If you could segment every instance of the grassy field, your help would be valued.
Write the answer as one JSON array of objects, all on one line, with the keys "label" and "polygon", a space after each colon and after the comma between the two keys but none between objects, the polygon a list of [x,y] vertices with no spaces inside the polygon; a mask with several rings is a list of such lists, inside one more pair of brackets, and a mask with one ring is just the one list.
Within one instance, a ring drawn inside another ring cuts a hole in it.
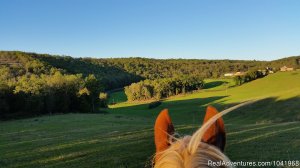
[{"label": "grassy field", "polygon": [[[218,83],[196,93],[173,97],[164,101],[161,105],[153,109],[148,109],[148,103],[135,103],[125,102],[121,98],[118,104],[113,105],[107,110],[108,114],[73,114],[49,116],[11,121],[0,121],[0,167],[130,167],[149,167],[154,150],[153,133],[153,125],[158,112],[164,108],[168,108],[177,132],[182,135],[190,134],[200,127],[203,119],[205,107],[210,104],[215,106],[220,110],[224,109],[241,102],[252,99],[262,99],[256,103],[234,111],[224,117],[228,139],[225,153],[234,161],[262,161],[285,160],[299,160],[300,155],[300,72],[275,73],[261,79],[240,86],[223,89],[223,84]],[[118,100],[125,93],[121,92],[111,96]],[[212,80],[207,82],[216,82]]]}]

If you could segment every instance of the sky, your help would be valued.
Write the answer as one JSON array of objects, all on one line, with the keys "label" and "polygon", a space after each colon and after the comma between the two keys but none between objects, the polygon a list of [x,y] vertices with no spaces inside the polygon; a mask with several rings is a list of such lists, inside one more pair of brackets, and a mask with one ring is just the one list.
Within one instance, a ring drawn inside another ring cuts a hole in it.
[{"label": "sky", "polygon": [[95,57],[99,58],[122,57],[176,58],[216,59],[271,60],[294,55],[300,55],[300,0],[294,0],[174,0],[0,0],[0,50],[14,50],[62,55],[69,55],[75,57]]}]

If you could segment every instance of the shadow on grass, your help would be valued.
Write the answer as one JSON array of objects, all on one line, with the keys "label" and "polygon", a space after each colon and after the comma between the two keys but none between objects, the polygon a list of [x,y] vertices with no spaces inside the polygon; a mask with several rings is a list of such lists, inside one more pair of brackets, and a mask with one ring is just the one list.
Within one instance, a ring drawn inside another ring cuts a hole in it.
[{"label": "shadow on grass", "polygon": [[226,81],[211,81],[213,82],[209,82],[205,83],[205,84],[203,88],[204,89],[208,89],[220,86],[226,84],[230,83]]},{"label": "shadow on grass", "polygon": [[226,153],[232,161],[261,161],[284,160],[297,160],[300,156],[299,148],[300,144],[299,140],[300,136],[299,132],[300,130],[299,121],[297,122],[280,123],[266,124],[261,124],[257,125],[255,129],[240,128],[239,127],[240,131],[234,132],[232,134],[228,133],[228,141],[226,151]]},{"label": "shadow on grass", "polygon": [[[209,105],[213,105],[220,111],[241,103],[242,102],[234,103],[224,103],[227,96],[214,96],[216,97],[198,98],[185,100],[167,101],[163,101],[161,105],[157,107],[152,109],[148,109],[148,104],[137,105],[133,106],[125,107],[121,107],[113,109],[109,109],[110,112],[118,114],[134,115],[135,116],[150,118],[154,121],[159,112],[165,108],[169,109],[169,113],[171,117],[175,124],[197,124],[201,123],[204,116],[206,107]],[[291,98],[278,100],[278,97],[271,97],[260,100],[252,104],[242,107],[231,112],[224,117],[229,123],[244,124],[276,123],[285,122],[296,121],[300,121],[300,97],[296,96]]]},{"label": "shadow on grass", "polygon": [[[247,161],[253,160],[258,161],[267,161],[271,159],[297,159],[300,155],[298,151],[288,146],[292,143],[298,145],[297,140],[300,136],[294,134],[300,129],[298,123],[284,124],[284,122],[299,121],[300,97],[295,97],[283,100],[279,100],[275,97],[271,97],[259,101],[250,105],[245,106],[232,112],[225,116],[225,122],[229,128],[239,129],[234,132],[228,132],[229,139],[227,153],[232,160],[238,161],[242,160]],[[151,114],[153,118],[153,124],[158,113],[164,108],[168,108],[176,130],[182,135],[186,134],[191,135],[194,131],[200,127],[205,113],[205,109],[208,104],[216,106],[220,111],[235,105],[236,104],[224,104],[223,102],[226,96],[216,96],[218,97],[199,98],[186,100],[170,101],[164,102],[159,107],[149,110],[146,105],[139,105],[132,107],[124,107],[117,109],[123,111],[129,111],[133,115],[147,116]],[[116,139],[115,142],[121,146],[113,145],[106,150],[98,150],[112,153],[108,156],[115,159],[106,159],[102,160],[102,164],[108,167],[112,166],[137,167],[148,165],[154,150],[153,135],[152,130],[147,130],[145,134],[140,136],[130,135],[130,139],[125,133],[120,140]],[[254,128],[247,128],[242,126],[248,124],[253,124]],[[148,152],[143,152],[146,148]],[[287,154],[283,152],[290,152]],[[96,153],[92,155],[98,155]]]},{"label": "shadow on grass", "polygon": [[149,109],[149,104],[143,104],[126,107],[122,107],[110,109],[108,111],[114,114],[125,114],[131,116],[135,116],[150,119],[154,122],[151,123],[154,124],[155,119],[159,112],[164,109],[169,109],[169,113],[172,119],[175,124],[198,124],[202,122],[202,117],[203,119],[206,106],[213,103],[214,102],[218,101],[219,103],[223,102],[220,100],[223,99],[227,97],[228,96],[216,96],[212,97],[202,98],[197,98],[185,100],[167,101],[162,101],[161,105],[155,108]]},{"label": "shadow on grass", "polygon": [[[287,122],[300,121],[300,97],[298,96],[286,99],[278,100],[278,98],[274,97],[266,98],[247,106],[245,106],[230,113],[223,118],[230,120],[232,122],[241,124],[246,123],[264,124],[265,123],[278,123]],[[226,107],[232,106],[230,105],[226,105]]]},{"label": "shadow on grass", "polygon": [[[22,155],[18,155],[18,165],[41,166],[46,163],[53,166],[70,167],[75,167],[84,163],[90,167],[102,165],[104,167],[142,167],[149,162],[154,152],[153,131],[153,125],[158,114],[163,108],[168,108],[176,130],[182,135],[186,134],[190,135],[201,126],[205,111],[206,106],[210,104],[216,107],[221,111],[236,104],[224,104],[226,96],[215,96],[217,97],[198,98],[186,100],[168,101],[164,102],[159,106],[153,109],[148,109],[148,104],[109,109],[110,112],[119,115],[128,115],[134,116],[138,119],[153,122],[145,122],[146,128],[142,128],[133,120],[131,126],[136,127],[136,131],[124,131],[108,134],[103,134],[96,136],[89,136],[82,139],[77,139],[74,137],[69,141],[63,141],[63,144],[50,143],[44,148],[40,148],[35,150],[29,150]],[[232,160],[237,161],[254,161],[267,161],[271,159],[296,159],[300,157],[299,149],[300,145],[299,140],[299,122],[291,123],[291,122],[300,120],[300,96],[279,100],[275,97],[267,98],[233,111],[224,117],[226,128],[228,131],[228,144],[226,152]],[[13,158],[6,158],[7,164],[17,160]],[[112,118],[112,122],[117,122],[118,118]],[[292,124],[284,125],[288,122]],[[29,152],[34,151],[36,154]],[[68,136],[73,136],[69,133]],[[23,151],[18,151],[18,154]]]}]

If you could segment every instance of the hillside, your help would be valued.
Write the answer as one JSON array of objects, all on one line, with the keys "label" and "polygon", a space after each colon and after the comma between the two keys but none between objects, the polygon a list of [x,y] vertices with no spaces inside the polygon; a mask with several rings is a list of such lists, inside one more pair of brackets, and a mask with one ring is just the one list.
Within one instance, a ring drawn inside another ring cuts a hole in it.
[{"label": "hillside", "polygon": [[141,80],[142,78],[133,74],[127,72],[117,67],[105,64],[106,65],[94,64],[88,61],[88,59],[81,59],[73,58],[69,56],[59,56],[44,54],[28,53],[16,51],[0,51],[0,66],[8,66],[12,69],[19,69],[23,71],[14,74],[17,76],[23,75],[26,71],[27,72],[38,74],[50,74],[51,67],[52,68],[60,70],[64,73],[69,74],[81,74],[85,77],[91,74],[95,75],[100,82],[106,90],[112,89],[119,88],[134,82]]},{"label": "hillside", "polygon": [[119,88],[144,79],[151,79],[175,77],[183,75],[196,75],[205,78],[212,78],[223,77],[224,73],[241,71],[244,72],[251,70],[263,69],[266,67],[270,67],[274,69],[274,71],[278,71],[280,67],[285,65],[289,67],[300,68],[300,56],[289,57],[277,60],[269,61],[226,60],[208,60],[186,59],[152,59],[135,57],[137,58],[75,58],[68,56],[61,56],[45,54],[28,53],[16,51],[0,51],[0,66],[8,65],[14,67],[20,67],[27,68],[31,64],[27,62],[33,61],[38,62],[41,67],[48,67],[44,73],[47,73],[51,67],[59,69],[70,74],[82,74],[86,76],[93,73],[102,83],[102,84],[107,90]]},{"label": "hillside", "polygon": [[[300,71],[292,72],[276,73],[240,86],[221,90],[203,90],[196,93],[173,97],[163,101],[161,105],[153,109],[148,109],[148,103],[134,103],[124,102],[112,105],[107,114],[72,114],[49,116],[13,121],[0,122],[0,149],[2,153],[0,160],[2,166],[9,167],[41,167],[47,165],[46,167],[95,167],[99,166],[104,167],[150,167],[152,154],[154,153],[153,132],[153,125],[158,112],[164,108],[169,108],[171,117],[177,131],[181,135],[190,134],[200,127],[204,114],[204,110],[209,103],[221,110],[227,108],[237,103],[252,99],[262,99],[256,103],[231,112],[231,113],[224,117],[228,139],[225,152],[232,161],[252,161],[297,160],[300,156],[299,148],[300,130],[300,97]],[[116,98],[123,99],[121,92],[114,94]]]},{"label": "hillside", "polygon": [[[251,112],[251,114],[258,114],[253,116],[255,120],[246,121],[253,124],[266,121],[270,122],[290,121],[299,120],[300,115],[298,109],[299,105],[296,103],[300,95],[300,89],[299,85],[300,81],[300,74],[299,70],[294,72],[279,72],[268,76],[245,84],[241,86],[224,89],[214,91],[213,88],[206,89],[190,94],[177,96],[166,99],[159,108],[170,107],[176,112],[185,111],[192,114],[198,111],[199,106],[204,106],[210,104],[214,105],[222,109],[240,102],[253,99],[261,99],[260,103],[256,103],[259,107],[255,107],[246,110]],[[148,114],[140,114],[138,111],[143,108],[147,109],[148,104],[141,102],[122,102],[115,105],[110,105],[111,111],[118,113],[122,113],[123,108],[126,109],[126,114],[141,115],[150,115]],[[240,121],[245,122],[244,116],[235,115],[232,119],[236,117]],[[187,118],[184,116],[179,117],[185,122],[192,119]],[[261,115],[263,110],[263,115],[262,120],[258,120],[257,115]],[[287,115],[282,111],[286,111],[290,114],[292,112],[297,116]],[[288,105],[290,102],[294,102],[292,104]],[[190,110],[185,109],[188,106]],[[276,121],[274,115],[278,118]],[[237,112],[233,114],[239,113]]]},{"label": "hillside", "polygon": [[245,71],[253,72],[251,71],[264,70],[267,66],[276,72],[283,65],[295,68],[299,68],[299,57],[291,57],[268,62],[264,61],[222,60],[200,60],[178,59],[162,59],[130,58],[108,58],[104,59],[88,58],[74,58],[67,56],[56,56],[45,54],[28,53],[16,51],[0,51],[0,119],[9,119],[43,115],[47,114],[76,112],[87,113],[91,113],[99,112],[99,107],[107,107],[107,100],[108,96],[106,92],[125,87],[126,95],[128,100],[136,100],[163,99],[172,96],[186,93],[201,89],[205,87],[202,79],[222,77],[226,72]]}]

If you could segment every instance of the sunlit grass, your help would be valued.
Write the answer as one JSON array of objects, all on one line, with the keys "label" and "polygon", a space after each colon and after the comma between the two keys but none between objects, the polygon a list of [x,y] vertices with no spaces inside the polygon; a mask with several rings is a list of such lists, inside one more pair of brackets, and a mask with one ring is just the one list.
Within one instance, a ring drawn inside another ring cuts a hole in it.
[{"label": "sunlit grass", "polygon": [[0,121],[0,167],[110,167],[143,167],[151,164],[151,158],[154,152],[153,125],[158,112],[164,108],[168,108],[177,132],[181,135],[191,134],[201,125],[206,105],[212,104],[221,110],[243,101],[255,98],[267,98],[256,103],[232,112],[224,117],[228,139],[225,153],[234,161],[241,161],[295,160],[300,158],[300,110],[300,74],[284,73],[277,73],[240,86],[218,91],[200,91],[196,93],[178,96],[166,100],[159,106],[153,109],[148,109],[148,102],[132,103],[126,102],[118,103],[108,110],[108,114],[72,114],[48,116],[11,121]]},{"label": "sunlit grass", "polygon": [[[239,102],[255,98],[259,99],[263,98],[272,97],[276,97],[280,100],[281,99],[285,99],[300,95],[300,72],[279,72],[275,74],[271,74],[267,77],[256,80],[237,87],[233,87],[234,83],[232,79],[223,79],[217,80],[209,79],[205,82],[227,81],[231,87],[224,89],[225,85],[222,84],[218,86],[205,89],[199,91],[192,94],[181,95],[172,97],[165,100],[166,101],[172,101],[185,100],[197,98],[201,98],[217,96],[227,96],[224,98],[217,101],[219,102],[232,103]],[[145,104],[145,102],[123,102],[111,107],[114,108],[133,106],[141,104]]]}]

